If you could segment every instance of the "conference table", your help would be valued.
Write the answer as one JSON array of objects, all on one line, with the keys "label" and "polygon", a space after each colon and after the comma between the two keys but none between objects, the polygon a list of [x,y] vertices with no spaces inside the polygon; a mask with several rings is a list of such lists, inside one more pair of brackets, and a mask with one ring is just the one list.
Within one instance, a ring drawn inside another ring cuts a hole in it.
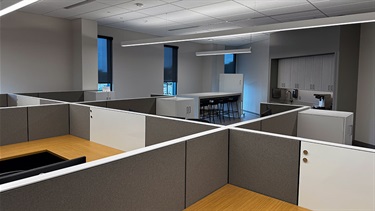
[{"label": "conference table", "polygon": [[240,96],[238,99],[240,105],[240,109],[239,113],[242,114],[242,93],[236,92],[203,92],[201,93],[194,93],[180,94],[177,96],[181,97],[185,97],[194,98],[194,118],[199,118],[200,116],[200,100],[203,99],[208,99],[226,97],[231,97]]}]

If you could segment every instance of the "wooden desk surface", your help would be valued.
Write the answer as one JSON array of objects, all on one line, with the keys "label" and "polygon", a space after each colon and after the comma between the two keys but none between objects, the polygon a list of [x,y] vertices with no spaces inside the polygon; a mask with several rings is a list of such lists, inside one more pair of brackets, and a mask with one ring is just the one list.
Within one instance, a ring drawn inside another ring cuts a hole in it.
[{"label": "wooden desk surface", "polygon": [[77,158],[82,156],[86,156],[86,162],[87,162],[103,158],[122,153],[123,151],[109,147],[86,140],[75,136],[69,135],[65,135],[63,136],[55,137],[32,141],[14,144],[2,146],[0,146],[0,159],[20,156],[24,154],[29,154],[40,151],[46,150],[50,151],[67,159],[72,159]]},{"label": "wooden desk surface", "polygon": [[221,188],[192,205],[188,207],[185,211],[208,210],[212,211],[215,210],[225,211],[242,210],[246,211],[250,210],[273,211],[308,211],[308,209],[303,208],[296,205],[292,204],[270,197],[247,190],[233,185],[227,184]]}]

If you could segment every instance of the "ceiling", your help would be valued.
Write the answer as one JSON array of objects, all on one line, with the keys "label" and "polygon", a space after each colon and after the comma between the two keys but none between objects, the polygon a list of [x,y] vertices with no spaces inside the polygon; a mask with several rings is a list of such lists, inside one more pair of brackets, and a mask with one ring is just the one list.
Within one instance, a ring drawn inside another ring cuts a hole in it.
[{"label": "ceiling", "polygon": [[[371,12],[375,12],[375,0],[88,0],[89,3],[68,9],[63,8],[86,0],[41,0],[33,4],[23,8],[19,11],[54,17],[69,19],[71,20],[79,18],[94,20],[100,25],[112,27],[161,36],[168,36],[194,34],[216,31],[236,29],[244,27],[318,18],[330,17],[353,14]],[[204,42],[211,42],[217,44],[222,44],[236,46],[263,39],[266,35],[259,35],[249,37],[249,35],[227,39],[218,39]],[[1,7],[3,8],[21,0],[0,0]],[[137,6],[138,2],[143,5]]]}]

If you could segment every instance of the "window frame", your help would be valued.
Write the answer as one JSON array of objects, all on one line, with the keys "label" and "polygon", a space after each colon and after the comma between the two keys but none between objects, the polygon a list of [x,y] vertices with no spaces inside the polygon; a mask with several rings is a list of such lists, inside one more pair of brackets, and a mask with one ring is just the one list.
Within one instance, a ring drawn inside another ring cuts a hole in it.
[{"label": "window frame", "polygon": [[[100,81],[99,74],[99,67],[98,70],[98,86],[99,88],[99,84],[110,84],[110,88],[112,92],[113,88],[113,37],[106,36],[102,35],[98,35],[97,38],[106,39],[107,41],[107,78],[111,79],[108,81]],[[99,64],[99,61],[98,62]]]}]

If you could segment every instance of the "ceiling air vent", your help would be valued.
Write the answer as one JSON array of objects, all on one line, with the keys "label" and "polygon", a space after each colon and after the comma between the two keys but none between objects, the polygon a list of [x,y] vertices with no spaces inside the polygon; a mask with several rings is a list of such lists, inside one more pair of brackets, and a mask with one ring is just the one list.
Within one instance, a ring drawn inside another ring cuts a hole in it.
[{"label": "ceiling air vent", "polygon": [[84,0],[84,1],[76,3],[77,4],[74,4],[64,7],[64,9],[69,9],[80,6],[87,4],[96,0]]}]

